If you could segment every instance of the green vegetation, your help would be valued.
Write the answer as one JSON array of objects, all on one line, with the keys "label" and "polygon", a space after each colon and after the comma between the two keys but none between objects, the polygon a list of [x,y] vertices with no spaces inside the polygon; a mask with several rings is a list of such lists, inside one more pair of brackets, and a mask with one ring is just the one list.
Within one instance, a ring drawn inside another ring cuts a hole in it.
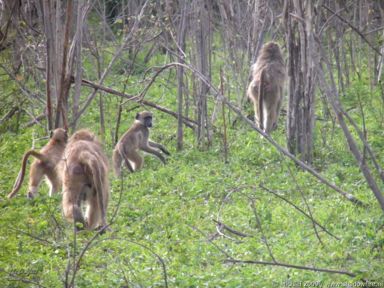
[{"label": "green vegetation", "polygon": [[[34,199],[26,199],[27,177],[19,194],[11,200],[7,199],[20,169],[22,155],[31,148],[32,140],[46,136],[45,121],[28,128],[24,124],[32,120],[27,112],[36,116],[44,112],[45,74],[37,68],[43,60],[44,28],[38,27],[41,34],[25,32],[27,41],[0,41],[0,65],[1,115],[13,110],[13,114],[0,123],[0,287],[66,287],[124,287],[276,287],[300,286],[323,287],[332,283],[341,287],[354,283],[361,286],[365,280],[384,284],[384,215],[349,149],[342,131],[324,95],[324,87],[316,86],[316,119],[313,136],[314,158],[311,166],[326,179],[363,202],[365,207],[352,203],[289,160],[234,113],[225,106],[225,124],[220,107],[213,131],[212,145],[203,151],[196,140],[196,131],[184,126],[184,149],[177,152],[177,120],[167,113],[99,91],[77,123],[77,129],[86,128],[97,134],[104,142],[107,155],[111,160],[119,108],[122,103],[122,115],[119,131],[120,137],[131,125],[138,110],[150,110],[155,116],[151,138],[167,147],[172,155],[167,157],[168,164],[164,165],[156,158],[146,155],[143,168],[131,175],[125,167],[123,179],[116,179],[110,170],[111,194],[108,215],[111,231],[101,235],[96,232],[82,231],[74,234],[72,225],[61,216],[61,195],[48,196],[48,186],[42,183],[39,196]],[[97,83],[127,34],[132,32],[132,38],[105,78],[104,86],[133,95],[143,92],[159,66],[180,60],[181,53],[174,43],[178,38],[181,6],[173,15],[163,1],[152,1],[136,32],[132,27],[138,13],[139,1],[106,1],[110,4],[128,5],[117,14],[100,15],[104,1],[100,1],[89,14],[83,40],[81,65],[84,79]],[[209,25],[199,25],[207,13],[200,13],[200,2],[192,0],[186,39],[185,62],[196,68],[204,60],[209,62],[209,78],[215,88],[220,87],[220,71],[223,71],[224,96],[235,106],[244,99],[251,59],[256,53],[256,42],[272,39],[283,42],[288,33],[282,8],[273,1],[237,1],[233,9],[226,11],[225,1],[214,1],[211,8]],[[324,19],[317,21],[315,42],[323,43],[335,74],[342,106],[365,134],[380,167],[384,167],[384,123],[383,88],[374,81],[379,56],[345,22],[336,22],[337,16],[324,13]],[[360,5],[359,1],[339,5],[338,1],[327,1],[363,32],[372,45],[381,46],[382,25],[374,5]],[[145,100],[175,112],[178,108],[176,67],[163,70],[143,96]],[[191,120],[198,118],[199,77],[184,70],[184,108]],[[272,138],[284,148],[286,142],[285,111],[282,111],[278,129],[272,133]],[[199,60],[199,34],[204,27],[210,50]],[[211,89],[207,95],[207,122],[211,119],[217,100]],[[366,152],[365,159],[382,192],[384,186]],[[94,90],[82,85],[80,109]],[[19,58],[9,52],[15,43],[20,45],[21,65],[14,60]],[[101,135],[100,96],[103,101],[105,134]],[[253,118],[252,105],[244,101],[243,114]],[[305,22],[298,13],[288,13],[298,26]],[[364,18],[369,16],[376,26],[362,28]],[[225,161],[224,124],[228,143],[228,162]],[[69,107],[73,104],[73,86],[70,87]],[[358,134],[348,122],[353,137],[358,140]],[[312,2],[288,1],[297,5]],[[29,24],[25,28],[36,29],[35,25]],[[250,261],[255,263],[233,263],[237,261]],[[74,111],[69,109],[69,121]],[[36,148],[45,145],[41,140]],[[365,150],[357,140],[361,152]],[[23,92],[21,84],[29,90]]]},{"label": "green vegetation", "polygon": [[[332,128],[331,121],[322,120],[317,122],[315,144],[315,168],[326,178],[366,203],[368,207],[358,207],[315,179],[285,158],[246,124],[238,120],[228,131],[229,153],[228,164],[224,163],[223,140],[219,133],[215,134],[212,149],[204,152],[194,145],[195,137],[192,131],[186,127],[184,151],[176,152],[176,121],[169,115],[152,110],[155,114],[155,126],[152,130],[152,138],[164,144],[172,153],[165,167],[156,158],[146,155],[144,168],[133,175],[125,169],[124,180],[114,179],[111,172],[111,197],[108,220],[117,211],[110,232],[98,237],[87,249],[79,264],[75,280],[77,287],[118,287],[123,286],[164,287],[164,272],[159,257],[164,261],[168,285],[174,287],[271,287],[273,283],[319,281],[325,284],[333,282],[354,282],[360,279],[380,281],[382,276],[384,234],[382,226],[384,217],[349,151],[339,128]],[[61,195],[49,198],[47,185],[42,184],[39,197],[29,201],[25,196],[26,183],[17,198],[6,200],[18,172],[21,156],[30,146],[33,131],[43,137],[43,130],[36,128],[20,128],[18,134],[7,130],[1,135],[0,182],[1,199],[0,238],[0,287],[22,287],[21,279],[49,287],[60,287],[69,266],[71,279],[75,262],[95,232],[80,232],[75,237],[71,224],[66,222],[61,215]],[[280,263],[345,271],[356,274],[356,279],[343,275],[250,264],[232,264],[225,261],[229,259],[273,262],[264,243],[255,213],[259,220],[274,257]],[[367,135],[374,151],[381,151],[383,146],[380,121],[375,121],[376,109],[371,108],[380,95],[374,90],[365,110],[365,120],[369,130],[378,132]],[[105,148],[110,158],[113,147],[112,140],[119,98],[105,95],[107,132],[105,138]],[[175,110],[175,93],[163,88],[163,82],[160,78],[148,92],[146,99]],[[339,240],[317,229],[323,245],[319,242],[311,221],[288,203],[259,187],[260,183],[308,212],[300,191],[302,190],[314,218]],[[79,125],[98,133],[99,106],[94,102]],[[213,220],[217,220],[239,232],[253,236],[245,238],[222,229],[223,236],[217,235],[216,224]],[[131,125],[136,110],[127,113],[124,109],[120,135]],[[283,118],[280,127],[272,136],[283,146],[285,142]],[[368,89],[360,81],[347,100],[355,103],[358,91]],[[122,76],[111,76],[109,81],[113,82]],[[129,80],[134,83],[140,76],[132,76]],[[217,124],[218,131],[222,131],[222,124]]]}]

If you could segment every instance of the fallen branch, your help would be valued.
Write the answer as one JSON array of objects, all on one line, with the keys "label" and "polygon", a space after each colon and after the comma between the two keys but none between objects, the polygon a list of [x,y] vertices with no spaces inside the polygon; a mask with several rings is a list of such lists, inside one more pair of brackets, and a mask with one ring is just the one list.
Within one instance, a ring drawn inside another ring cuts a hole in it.
[{"label": "fallen branch", "polygon": [[383,56],[380,51],[371,44],[368,40],[362,33],[361,31],[354,26],[348,21],[330,8],[324,4],[321,6],[323,7],[334,15],[338,18],[343,22],[345,23],[361,37],[375,52],[381,56]]},{"label": "fallen branch", "polygon": [[[96,83],[86,80],[82,79],[82,85],[85,86],[101,90],[110,94],[116,95],[126,99],[130,101],[133,101],[147,106],[152,107],[158,110],[166,113],[172,116],[177,119],[178,117],[177,113],[174,112],[157,104],[142,99],[142,95],[148,90],[149,86],[147,85],[146,89],[138,95],[134,96],[133,95],[124,93]],[[196,129],[194,125],[197,125],[197,122],[191,119],[184,116],[183,117],[183,123],[188,127],[192,129]],[[148,84],[150,85],[153,83],[154,79]]]},{"label": "fallen branch", "polygon": [[246,260],[226,259],[225,258],[224,263],[249,264],[252,264],[270,266],[278,266],[288,268],[313,271],[340,274],[346,275],[350,277],[356,277],[356,274],[354,274],[350,272],[337,270],[322,268],[311,267],[296,265],[274,262],[266,262],[262,261]]},{"label": "fallen branch", "polygon": [[0,125],[5,121],[11,118],[14,114],[19,108],[18,107],[14,107],[10,109],[0,120]]},{"label": "fallen branch", "polygon": [[23,125],[25,127],[30,127],[36,124],[39,124],[39,121],[44,119],[44,117],[45,119],[47,115],[48,114],[44,113],[37,116],[37,117]]},{"label": "fallen branch", "polygon": [[[338,240],[340,240],[341,239],[330,232],[321,224],[299,207],[295,204],[289,200],[278,194],[277,192],[273,191],[266,187],[261,184],[260,183],[260,187],[266,191],[272,194],[281,199],[287,203],[292,206],[306,217],[311,220],[314,224],[318,225],[321,229],[329,235],[333,237]],[[256,188],[254,187],[248,186],[250,187],[245,187],[248,188]]]},{"label": "fallen branch", "polygon": [[243,233],[233,229],[234,228],[232,228],[217,220],[213,219],[211,220],[218,224],[220,231],[223,229],[224,229],[231,233],[241,237],[255,237],[252,235]]}]

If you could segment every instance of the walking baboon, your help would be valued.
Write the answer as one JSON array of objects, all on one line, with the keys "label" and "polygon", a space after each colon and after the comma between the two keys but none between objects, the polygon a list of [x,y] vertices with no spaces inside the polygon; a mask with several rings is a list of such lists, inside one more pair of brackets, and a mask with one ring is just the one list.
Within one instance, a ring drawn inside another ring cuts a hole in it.
[{"label": "walking baboon", "polygon": [[156,156],[166,165],[166,161],[161,153],[154,149],[155,148],[159,149],[166,154],[170,155],[167,149],[160,144],[149,140],[149,128],[153,126],[152,119],[152,112],[144,111],[137,114],[133,125],[121,138],[117,144],[113,152],[113,160],[114,170],[116,177],[120,175],[120,173],[123,160],[132,173],[141,168],[143,164],[143,159],[137,152],[138,149]]},{"label": "walking baboon", "polygon": [[[101,143],[93,134],[86,130],[78,130],[70,139],[63,155],[64,160],[60,165],[63,182],[63,215],[74,222],[77,230],[85,229],[90,230],[94,230],[103,227],[107,224],[106,219],[106,214],[109,197],[109,183],[108,178],[109,164]],[[87,204],[86,217],[84,218],[81,207],[81,201],[86,201]],[[83,228],[76,224],[81,223]]]},{"label": "walking baboon", "polygon": [[274,42],[269,42],[264,44],[257,59],[256,63],[252,65],[252,80],[247,90],[248,98],[254,103],[255,121],[256,125],[268,135],[273,130],[277,128],[277,123],[283,99],[283,87],[286,76],[286,70],[282,52],[279,45]]},{"label": "walking baboon", "polygon": [[30,169],[29,186],[27,193],[27,198],[33,198],[37,195],[39,184],[45,175],[51,188],[49,194],[51,196],[59,191],[61,184],[61,180],[57,172],[57,164],[61,161],[68,137],[66,130],[60,128],[53,131],[49,142],[39,152],[32,150],[27,151],[23,156],[22,165],[12,191],[8,196],[9,200],[20,190],[25,174],[26,167],[29,155],[35,157]]}]

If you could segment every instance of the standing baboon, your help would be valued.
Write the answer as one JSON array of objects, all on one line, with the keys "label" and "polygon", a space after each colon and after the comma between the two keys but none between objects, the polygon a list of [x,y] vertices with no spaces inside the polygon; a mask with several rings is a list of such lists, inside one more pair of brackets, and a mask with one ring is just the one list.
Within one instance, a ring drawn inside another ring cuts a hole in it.
[{"label": "standing baboon", "polygon": [[48,179],[48,183],[50,186],[50,190],[49,195],[51,196],[59,191],[61,184],[61,180],[57,172],[56,166],[60,161],[66,145],[68,137],[66,130],[60,128],[53,131],[49,142],[38,152],[31,150],[27,151],[23,156],[22,165],[12,191],[8,196],[9,200],[20,190],[25,174],[27,161],[29,156],[34,156],[35,159],[30,168],[29,187],[27,193],[27,198],[33,198],[37,194],[39,185],[44,176]]},{"label": "standing baboon", "polygon": [[286,70],[282,52],[278,44],[274,42],[269,42],[264,44],[257,59],[256,63],[252,65],[252,80],[247,90],[248,98],[254,103],[255,121],[256,125],[268,135],[273,130],[277,128],[277,123],[283,99],[283,87],[286,76]]},{"label": "standing baboon", "polygon": [[[72,220],[75,223],[77,230],[85,229],[90,230],[94,230],[102,227],[106,225],[106,214],[109,197],[109,183],[108,178],[109,164],[101,143],[93,134],[86,130],[78,130],[70,139],[64,153],[63,160],[60,166],[63,182],[63,212],[65,217]],[[81,205],[81,201],[87,201],[87,207],[85,220],[82,212]],[[78,227],[77,223],[81,223],[84,227]]]},{"label": "standing baboon", "polygon": [[113,152],[113,160],[115,175],[119,177],[123,160],[132,173],[142,167],[143,163],[143,158],[136,151],[139,150],[155,155],[166,165],[166,160],[155,148],[159,149],[166,154],[170,155],[166,148],[160,144],[149,140],[149,128],[152,127],[152,112],[144,111],[137,114],[133,125],[121,138],[117,144]]}]

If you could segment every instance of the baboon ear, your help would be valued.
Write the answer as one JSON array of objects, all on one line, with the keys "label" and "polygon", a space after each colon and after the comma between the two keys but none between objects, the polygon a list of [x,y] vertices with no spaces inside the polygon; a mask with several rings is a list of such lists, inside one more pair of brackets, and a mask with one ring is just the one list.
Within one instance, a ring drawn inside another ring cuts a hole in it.
[{"label": "baboon ear", "polygon": [[137,113],[135,119],[138,120],[139,120],[140,116],[140,113]]}]

